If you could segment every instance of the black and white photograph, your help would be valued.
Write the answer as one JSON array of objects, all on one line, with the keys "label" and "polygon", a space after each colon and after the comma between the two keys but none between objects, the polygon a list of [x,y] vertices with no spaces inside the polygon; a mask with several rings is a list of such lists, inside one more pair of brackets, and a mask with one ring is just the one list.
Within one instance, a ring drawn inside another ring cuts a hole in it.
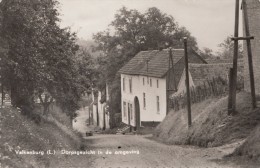
[{"label": "black and white photograph", "polygon": [[260,0],[0,0],[0,168],[260,168]]}]

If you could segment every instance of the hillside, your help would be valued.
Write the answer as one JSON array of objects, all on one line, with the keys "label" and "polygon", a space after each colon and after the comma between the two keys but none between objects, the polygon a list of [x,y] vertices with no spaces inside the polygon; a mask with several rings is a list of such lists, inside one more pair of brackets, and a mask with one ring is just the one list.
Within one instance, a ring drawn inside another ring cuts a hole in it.
[{"label": "hillside", "polygon": [[[240,157],[244,157],[252,159],[253,161],[257,161],[260,162],[260,125],[258,125],[251,133],[246,140],[244,144],[243,144],[238,148],[237,148],[231,156]],[[243,158],[242,160],[244,160]]]},{"label": "hillside", "polygon": [[237,106],[238,114],[234,116],[227,116],[227,97],[221,98],[220,99],[214,98],[206,100],[203,102],[192,105],[192,127],[188,129],[187,124],[187,115],[186,108],[176,112],[173,111],[169,113],[162,123],[157,127],[154,134],[154,138],[165,143],[172,144],[183,144],[194,145],[204,147],[212,147],[234,142],[238,140],[242,140],[248,137],[250,133],[257,125],[260,121],[260,108],[254,109],[256,110],[251,110],[250,97],[251,96],[247,93],[242,92],[237,95]]},{"label": "hillside", "polygon": [[[22,168],[31,167],[68,167],[72,166],[83,167],[90,164],[90,158],[86,158],[84,155],[80,156],[75,155],[71,156],[67,155],[61,155],[59,152],[62,150],[70,150],[77,151],[83,148],[82,140],[78,137],[76,133],[69,129],[67,129],[60,124],[55,123],[51,121],[47,121],[37,124],[26,117],[21,115],[19,111],[13,108],[5,108],[0,110],[1,129],[0,134],[1,135],[0,142],[0,159],[2,167]],[[38,154],[17,154],[18,150],[33,151],[38,152]],[[47,155],[47,150],[56,151],[56,155]]]}]

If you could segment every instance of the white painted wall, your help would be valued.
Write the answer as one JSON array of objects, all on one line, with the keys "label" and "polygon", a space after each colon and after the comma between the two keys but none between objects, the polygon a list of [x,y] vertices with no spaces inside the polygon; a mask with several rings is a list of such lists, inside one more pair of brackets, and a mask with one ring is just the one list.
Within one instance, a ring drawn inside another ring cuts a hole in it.
[{"label": "white painted wall", "polygon": [[[102,128],[103,128],[104,122],[104,114],[103,116],[105,109],[106,105],[107,105],[105,101],[102,105],[100,102],[101,98],[101,93],[99,90],[98,95],[98,100],[97,105],[94,105],[93,103],[93,122],[96,127],[97,125],[97,114],[99,118],[99,127]],[[109,113],[106,113],[105,115],[106,125],[106,129],[110,128],[109,121],[110,117],[109,119]],[[92,91],[92,99],[94,103],[94,95]],[[108,94],[108,87],[106,87],[107,91]],[[108,96],[106,97],[107,99],[108,101]]]},{"label": "white painted wall", "polygon": [[97,125],[97,105],[94,105],[93,103],[93,123],[96,127]]},{"label": "white painted wall", "polygon": [[[163,120],[166,115],[167,108],[166,105],[166,78],[158,78],[142,76],[121,74],[121,92],[122,100],[121,104],[122,112],[122,122],[128,124],[128,104],[132,104],[133,110],[133,116],[130,123],[132,126],[136,126],[135,119],[135,113],[134,100],[135,96],[138,97],[139,102],[140,106],[140,120],[143,121],[155,121],[159,122]],[[159,96],[160,107],[160,111],[158,113],[157,110],[157,96]],[[132,93],[130,93],[129,84],[129,79],[132,79]],[[143,93],[145,93],[146,97],[146,106],[144,109]],[[124,114],[124,107],[123,103],[126,102],[126,117]],[[125,90],[123,90],[123,79],[125,79]],[[159,88],[157,88],[157,79],[159,83]],[[152,81],[152,86],[150,86],[150,78]],[[145,82],[143,83],[143,78]]]},{"label": "white painted wall", "polygon": [[101,93],[99,90],[98,95],[98,106],[99,122],[99,127],[102,128],[104,127],[104,118],[106,122],[106,129],[110,128],[109,125],[109,118],[108,114],[105,114],[105,119],[104,116],[105,111],[106,103],[105,101],[102,105],[100,102],[101,98]]}]

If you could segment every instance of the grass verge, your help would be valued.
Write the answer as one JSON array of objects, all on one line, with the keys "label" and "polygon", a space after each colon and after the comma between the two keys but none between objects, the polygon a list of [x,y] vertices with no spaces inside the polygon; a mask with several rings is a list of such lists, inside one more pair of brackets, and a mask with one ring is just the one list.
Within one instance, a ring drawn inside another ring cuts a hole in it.
[{"label": "grass verge", "polygon": [[176,112],[173,111],[168,114],[164,120],[156,129],[154,135],[155,139],[168,144],[194,145],[202,147],[210,147],[219,146],[224,144],[231,143],[238,140],[244,139],[249,136],[251,130],[255,128],[258,123],[260,123],[260,109],[258,108],[254,110],[251,109],[251,99],[249,93],[242,92],[237,95],[237,108],[238,114],[233,116],[227,116],[227,106],[228,98],[226,97],[217,99],[217,98],[209,99],[197,104],[192,105],[192,127],[188,129],[187,122],[187,113],[186,108]]},{"label": "grass verge", "polygon": [[[0,155],[1,167],[10,167],[14,168],[27,167],[56,167],[85,166],[89,164],[88,158],[85,156],[78,156],[62,155],[60,150],[66,150],[73,151],[84,150],[85,146],[82,147],[82,140],[76,133],[71,130],[67,128],[62,129],[62,125],[60,123],[48,120],[40,123],[41,124],[35,124],[35,122],[20,114],[16,109],[12,108],[6,108],[4,109],[0,109],[1,113],[0,120],[1,120],[0,143]],[[39,152],[39,154],[17,154],[17,150],[32,151]],[[56,151],[56,155],[48,155],[47,150]],[[44,154],[40,154],[39,150],[44,152]]]}]

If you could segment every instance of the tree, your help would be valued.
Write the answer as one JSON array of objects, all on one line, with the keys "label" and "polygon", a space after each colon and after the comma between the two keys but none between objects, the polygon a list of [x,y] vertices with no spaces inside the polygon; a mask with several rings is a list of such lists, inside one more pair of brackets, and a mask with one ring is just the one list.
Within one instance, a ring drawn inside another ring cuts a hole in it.
[{"label": "tree", "polygon": [[183,48],[183,42],[181,41],[183,37],[189,37],[189,45],[195,49],[197,49],[197,45],[196,40],[184,27],[180,27],[173,17],[162,12],[158,9],[154,7],[148,9],[145,13],[141,13],[137,10],[133,10],[123,7],[115,14],[115,18],[110,25],[114,31],[108,30],[96,33],[93,37],[97,44],[96,50],[103,51],[105,56],[99,57],[99,64],[100,76],[102,76],[98,82],[101,89],[107,82],[113,91],[111,98],[116,101],[111,101],[109,107],[118,107],[118,109],[111,109],[112,114],[120,112],[120,99],[121,95],[120,90],[120,76],[118,76],[117,71],[139,52],[143,50],[151,49],[155,50],[168,47]]},{"label": "tree", "polygon": [[[234,43],[231,39],[232,36],[228,36],[223,42],[218,45],[221,49],[220,53],[219,51],[218,54],[220,58],[228,59],[231,59],[233,57],[234,49]],[[239,46],[238,58],[242,58],[243,56],[243,50],[242,45],[240,42],[239,44],[238,48]]]},{"label": "tree", "polygon": [[205,47],[203,49],[199,51],[200,56],[205,59],[212,58],[214,57],[213,50],[209,48]]},{"label": "tree", "polygon": [[[63,109],[71,118],[75,115],[75,111],[78,107],[78,101],[80,100],[82,92],[86,89],[88,81],[83,79],[84,74],[82,71],[82,66],[76,56],[79,48],[76,42],[76,34],[71,32],[69,28],[60,29],[59,24],[59,14],[57,8],[58,2],[54,0],[3,0],[0,4],[2,15],[1,34],[1,38],[4,38],[7,43],[8,52],[5,59],[6,68],[4,69],[5,83],[11,92],[12,104],[18,107],[25,106],[29,106],[33,107],[35,102],[35,98],[39,97],[44,107],[54,100],[61,105]],[[41,97],[44,93],[45,98]]]}]

